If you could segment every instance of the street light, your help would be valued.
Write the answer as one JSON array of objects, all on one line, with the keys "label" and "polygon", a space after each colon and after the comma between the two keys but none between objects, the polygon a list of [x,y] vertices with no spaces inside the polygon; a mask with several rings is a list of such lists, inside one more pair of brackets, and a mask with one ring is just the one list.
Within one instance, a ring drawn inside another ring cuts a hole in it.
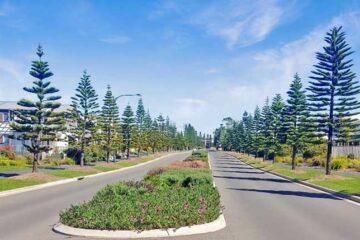
[{"label": "street light", "polygon": [[116,97],[115,96],[115,100],[116,100],[122,97],[129,96],[129,97],[134,96],[140,97],[143,95],[139,94],[123,94],[121,95],[120,95]]}]

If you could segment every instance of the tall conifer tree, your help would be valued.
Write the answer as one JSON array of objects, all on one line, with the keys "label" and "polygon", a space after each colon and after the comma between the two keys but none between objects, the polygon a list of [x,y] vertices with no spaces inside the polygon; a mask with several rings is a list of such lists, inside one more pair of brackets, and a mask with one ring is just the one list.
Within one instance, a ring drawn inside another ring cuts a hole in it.
[{"label": "tall conifer tree", "polygon": [[127,105],[123,113],[122,118],[122,123],[123,139],[126,150],[126,155],[128,159],[130,155],[130,150],[132,138],[132,128],[134,127],[135,123],[135,119],[134,114],[130,105]]},{"label": "tall conifer tree", "polygon": [[110,86],[108,85],[106,94],[103,100],[103,104],[100,116],[101,125],[103,133],[102,135],[103,141],[103,146],[106,153],[106,159],[109,163],[109,158],[111,153],[112,153],[121,145],[120,140],[120,123],[119,112],[116,100],[113,95]]},{"label": "tall conifer tree", "polygon": [[315,69],[310,77],[314,81],[309,81],[310,85],[307,89],[312,93],[308,95],[310,110],[312,113],[312,119],[316,124],[316,130],[323,136],[327,138],[327,148],[326,171],[327,175],[331,173],[331,164],[333,141],[337,140],[342,142],[351,140],[351,136],[355,136],[358,125],[355,118],[350,118],[359,112],[355,111],[360,108],[360,104],[356,98],[360,91],[360,87],[358,83],[355,79],[356,75],[351,71],[352,65],[352,59],[347,58],[352,54],[351,47],[346,43],[345,34],[342,30],[342,27],[335,27],[326,33],[325,40],[326,44],[323,48],[323,52],[317,52],[316,56],[318,63],[314,65]]},{"label": "tall conifer tree", "polygon": [[291,146],[292,150],[292,168],[294,171],[296,164],[296,157],[297,151],[303,147],[306,141],[307,133],[307,126],[306,122],[309,114],[307,110],[306,99],[305,91],[303,90],[301,80],[298,74],[296,73],[293,80],[287,93],[288,95],[286,111],[286,117],[287,139],[287,144]]},{"label": "tall conifer tree", "polygon": [[34,61],[33,60],[29,74],[36,79],[33,83],[33,87],[24,87],[23,90],[29,93],[35,94],[37,99],[33,100],[22,99],[16,103],[21,107],[15,111],[15,121],[9,126],[18,133],[20,133],[16,138],[20,140],[26,140],[24,144],[25,148],[31,153],[33,154],[33,163],[32,172],[38,172],[38,163],[43,152],[47,152],[51,149],[50,142],[56,140],[56,133],[64,128],[62,114],[54,111],[62,105],[57,100],[61,99],[61,96],[52,96],[50,95],[60,91],[54,87],[51,87],[51,82],[47,79],[54,75],[49,68],[48,62],[42,60],[44,53],[42,47],[39,45],[36,53],[39,59]]},{"label": "tall conifer tree", "polygon": [[84,166],[85,156],[85,147],[89,144],[94,126],[95,126],[96,119],[98,112],[99,104],[97,103],[98,97],[95,90],[91,84],[90,75],[88,75],[86,71],[84,71],[77,88],[75,96],[70,99],[72,99],[71,108],[72,106],[71,114],[73,123],[71,131],[71,137],[74,141],[76,143],[80,145],[80,151],[81,155],[80,160],[80,166]]}]

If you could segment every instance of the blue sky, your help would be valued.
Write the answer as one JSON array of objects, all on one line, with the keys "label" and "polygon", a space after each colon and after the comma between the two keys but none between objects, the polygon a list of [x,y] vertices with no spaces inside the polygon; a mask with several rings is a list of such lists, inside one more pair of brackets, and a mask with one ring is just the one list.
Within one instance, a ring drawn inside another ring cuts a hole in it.
[{"label": "blue sky", "polygon": [[[360,64],[359,52],[360,44],[360,1],[346,0],[304,0],[300,1],[254,0],[204,0],[152,1],[148,0],[96,1],[56,1],[52,0],[16,1],[0,1],[0,100],[17,100],[25,95],[21,87],[32,84],[28,72],[38,43],[42,44],[46,53],[45,58],[49,63],[54,75],[52,84],[60,89],[64,103],[69,103],[83,70],[87,70],[101,99],[105,93],[107,83],[112,86],[114,94],[133,93],[141,93],[146,108],[150,109],[153,116],[160,114],[168,115],[181,128],[184,123],[190,122],[200,131],[211,133],[224,117],[240,118],[244,110],[253,111],[256,105],[262,105],[266,96],[272,97],[276,93],[285,94],[295,72],[299,72],[305,84],[315,61],[314,52],[321,49],[325,32],[333,26],[343,26],[348,35],[348,41],[355,51],[354,58],[354,70],[359,76]],[[121,110],[128,102],[136,107],[136,99],[123,99],[120,103]]]}]

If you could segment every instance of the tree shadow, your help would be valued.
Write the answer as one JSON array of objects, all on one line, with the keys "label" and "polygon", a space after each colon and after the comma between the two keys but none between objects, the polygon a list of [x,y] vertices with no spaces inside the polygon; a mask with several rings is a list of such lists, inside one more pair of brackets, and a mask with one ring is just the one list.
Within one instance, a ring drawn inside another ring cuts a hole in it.
[{"label": "tree shadow", "polygon": [[219,166],[215,165],[212,167],[216,168],[231,169],[245,169],[252,170],[255,168],[247,167],[240,167],[242,166],[237,167],[233,167]]},{"label": "tree shadow", "polygon": [[242,177],[226,176],[219,176],[215,175],[212,177],[217,178],[233,179],[238,180],[243,180],[260,181],[265,181],[281,183],[290,183],[292,182],[284,179],[270,178],[264,178],[248,177]]},{"label": "tree shadow", "polygon": [[290,196],[295,196],[313,198],[319,198],[326,199],[339,200],[339,199],[331,195],[324,193],[317,193],[300,191],[296,191],[280,190],[266,190],[254,189],[234,188],[227,188],[227,189],[239,191],[255,192],[264,193],[274,194]]},{"label": "tree shadow", "polygon": [[18,173],[0,173],[0,177],[4,177],[4,178],[16,176],[21,175]]},{"label": "tree shadow", "polygon": [[236,166],[241,165],[245,165],[240,162],[228,162],[230,163],[224,162],[216,162],[216,164],[225,165],[238,165]]},{"label": "tree shadow", "polygon": [[[221,172],[236,173],[242,173],[257,174],[264,174],[264,172],[260,172],[258,171],[254,172],[250,171],[239,171],[223,170],[214,170],[217,172]],[[255,170],[257,169],[253,169],[251,170]]]}]

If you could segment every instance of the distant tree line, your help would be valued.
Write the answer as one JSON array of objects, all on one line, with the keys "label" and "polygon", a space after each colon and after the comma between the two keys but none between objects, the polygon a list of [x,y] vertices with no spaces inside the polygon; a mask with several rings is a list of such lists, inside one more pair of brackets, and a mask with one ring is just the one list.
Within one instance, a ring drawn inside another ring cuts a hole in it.
[{"label": "distant tree line", "polygon": [[330,174],[331,168],[332,148],[334,144],[348,145],[357,143],[359,139],[359,119],[352,117],[359,113],[360,104],[357,98],[360,91],[360,85],[351,69],[353,65],[352,60],[348,58],[352,53],[351,48],[346,42],[342,27],[335,27],[326,33],[324,40],[326,44],[322,51],[316,53],[317,64],[314,65],[314,69],[311,73],[308,87],[304,89],[300,76],[295,74],[287,94],[286,102],[280,94],[276,94],[271,100],[267,97],[261,109],[258,105],[252,114],[245,110],[240,120],[235,120],[229,117],[223,119],[223,123],[214,131],[214,143],[217,147],[221,147],[225,150],[233,150],[261,157],[274,160],[276,155],[281,153],[283,145],[291,146],[292,168],[295,169],[297,155],[306,145],[325,143],[327,147],[326,166],[326,174]]},{"label": "distant tree line", "polygon": [[149,111],[145,111],[142,99],[139,99],[135,114],[130,105],[127,105],[121,117],[117,103],[117,98],[113,94],[111,86],[107,86],[107,91],[100,107],[98,96],[91,82],[91,77],[85,70],[76,89],[76,93],[71,99],[70,109],[64,112],[59,110],[61,95],[53,95],[60,91],[51,85],[50,79],[53,75],[47,62],[43,60],[44,52],[40,45],[36,52],[38,59],[32,62],[30,74],[34,79],[32,87],[23,87],[24,91],[35,95],[34,100],[21,99],[18,103],[19,107],[15,112],[15,120],[10,126],[16,133],[12,138],[24,141],[24,146],[33,156],[33,171],[37,172],[42,153],[51,151],[51,142],[58,140],[58,132],[62,131],[67,134],[69,144],[68,155],[77,159],[81,167],[88,161],[104,160],[108,161],[120,156],[123,152],[128,159],[132,149],[135,154],[163,151],[191,149],[201,147],[208,147],[212,136],[198,133],[191,124],[186,124],[183,131],[179,131],[173,121],[162,115],[152,118]]}]

